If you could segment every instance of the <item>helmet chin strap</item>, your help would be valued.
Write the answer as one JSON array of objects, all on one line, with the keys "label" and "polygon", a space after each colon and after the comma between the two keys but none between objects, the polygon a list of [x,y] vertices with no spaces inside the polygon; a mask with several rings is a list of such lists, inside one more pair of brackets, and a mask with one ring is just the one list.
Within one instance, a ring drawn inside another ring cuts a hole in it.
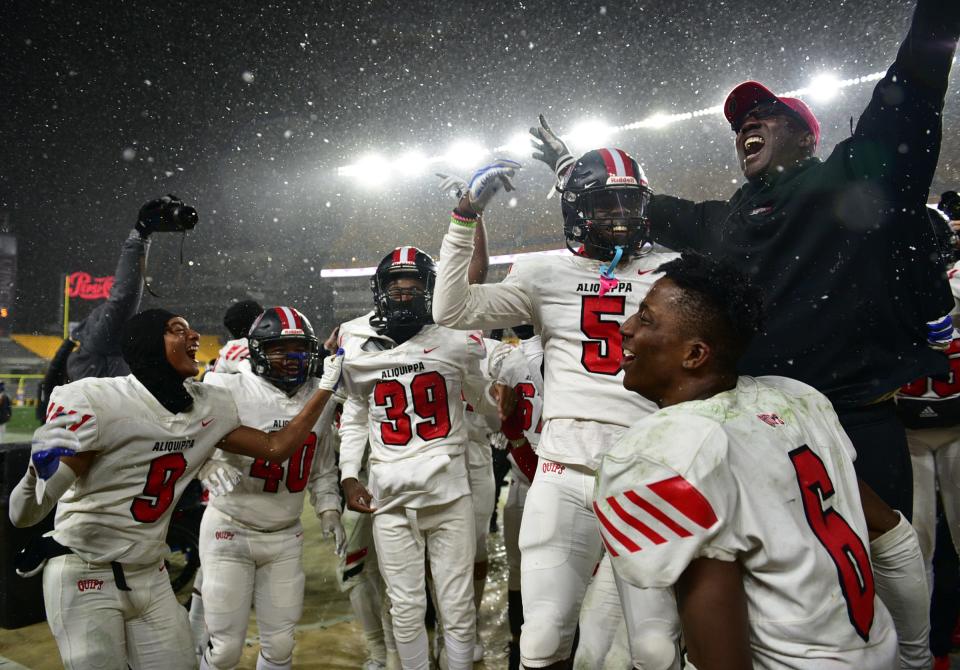
[{"label": "helmet chin strap", "polygon": [[618,279],[613,274],[616,267],[622,258],[624,253],[624,247],[616,244],[613,258],[609,264],[600,265],[600,285],[599,296],[601,297],[610,290],[618,285]]}]

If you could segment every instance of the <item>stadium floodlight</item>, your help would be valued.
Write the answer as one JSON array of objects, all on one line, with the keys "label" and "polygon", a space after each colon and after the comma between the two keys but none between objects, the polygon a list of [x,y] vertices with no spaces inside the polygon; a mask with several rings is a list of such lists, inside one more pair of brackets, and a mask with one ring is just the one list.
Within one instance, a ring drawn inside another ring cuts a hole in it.
[{"label": "stadium floodlight", "polygon": [[816,102],[828,102],[836,96],[841,86],[841,82],[836,76],[826,73],[817,76],[812,80],[806,90],[809,96]]},{"label": "stadium floodlight", "polygon": [[338,175],[348,177],[363,177],[362,184],[366,186],[376,186],[383,183],[389,178],[391,171],[390,163],[385,159],[378,155],[371,154],[363,157],[354,164],[342,167],[338,169]]},{"label": "stadium floodlight", "polygon": [[495,148],[494,153],[505,152],[514,155],[529,155],[532,150],[532,138],[527,132],[515,133],[508,143]]},{"label": "stadium floodlight", "polygon": [[401,176],[417,176],[423,174],[427,169],[431,161],[421,152],[414,149],[403,154],[393,162],[392,167],[395,173]]},{"label": "stadium floodlight", "polygon": [[444,161],[458,169],[463,168],[471,168],[476,166],[489,154],[488,150],[478,143],[470,141],[460,141],[453,144],[450,148],[444,155]]},{"label": "stadium floodlight", "polygon": [[575,153],[580,153],[604,146],[609,138],[614,134],[615,130],[605,122],[598,120],[587,120],[574,125],[569,133],[563,134],[563,139]]}]

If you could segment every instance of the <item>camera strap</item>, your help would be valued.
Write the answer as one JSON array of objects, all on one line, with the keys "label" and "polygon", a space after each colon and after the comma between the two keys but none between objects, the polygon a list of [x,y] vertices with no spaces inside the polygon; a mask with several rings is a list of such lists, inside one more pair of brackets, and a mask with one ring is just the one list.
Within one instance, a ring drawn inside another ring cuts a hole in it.
[{"label": "camera strap", "polygon": [[[145,254],[139,258],[139,267],[141,278],[146,289],[150,295],[156,298],[160,298],[163,297],[154,291],[147,279],[146,268],[147,270],[146,254]],[[184,249],[186,233],[186,229],[182,231],[179,249],[179,262],[181,266],[184,264]]]}]

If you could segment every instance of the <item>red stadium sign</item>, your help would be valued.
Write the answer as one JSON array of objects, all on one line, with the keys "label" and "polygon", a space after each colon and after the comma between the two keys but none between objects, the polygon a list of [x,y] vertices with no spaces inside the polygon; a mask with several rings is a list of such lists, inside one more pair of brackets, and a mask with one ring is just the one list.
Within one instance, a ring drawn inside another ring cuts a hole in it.
[{"label": "red stadium sign", "polygon": [[108,298],[112,286],[114,282],[114,276],[96,277],[92,277],[89,273],[78,271],[69,275],[68,280],[68,284],[69,290],[68,294],[70,298],[79,298],[85,300],[95,300]]}]

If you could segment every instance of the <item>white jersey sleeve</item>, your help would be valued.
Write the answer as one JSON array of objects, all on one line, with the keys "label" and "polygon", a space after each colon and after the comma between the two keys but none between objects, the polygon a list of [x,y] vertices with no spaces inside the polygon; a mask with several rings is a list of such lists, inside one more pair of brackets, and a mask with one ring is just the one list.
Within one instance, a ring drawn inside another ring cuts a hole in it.
[{"label": "white jersey sleeve", "polygon": [[341,481],[350,478],[359,478],[359,474],[363,467],[363,460],[368,438],[368,407],[366,397],[350,394],[344,404],[339,430],[340,446],[340,459]]},{"label": "white jersey sleeve", "polygon": [[703,557],[731,561],[745,548],[724,531],[736,513],[738,503],[736,486],[726,461],[727,439],[721,426],[705,418],[687,416],[680,418],[651,416],[627,432],[604,459],[597,481],[594,507],[602,537],[618,574],[630,584],[643,588],[672,586],[693,560]]},{"label": "white jersey sleeve", "polygon": [[534,312],[528,291],[517,284],[516,279],[495,284],[468,284],[468,268],[473,252],[474,228],[452,222],[443,240],[438,267],[438,273],[433,295],[433,317],[436,324],[461,329],[483,329],[523,323],[532,323]]},{"label": "white jersey sleeve", "polygon": [[537,386],[538,393],[542,394],[544,383],[542,371],[544,358],[544,352],[541,338],[538,334],[520,342],[520,348],[527,361],[528,368],[533,382]]},{"label": "white jersey sleeve", "polygon": [[99,442],[99,423],[92,404],[83,391],[81,385],[68,384],[56,387],[52,392],[47,409],[46,423],[38,428],[34,434],[34,440],[43,440],[51,420],[62,415],[69,415],[77,420],[66,428],[75,433],[80,442],[78,453],[103,450],[104,446]]}]

